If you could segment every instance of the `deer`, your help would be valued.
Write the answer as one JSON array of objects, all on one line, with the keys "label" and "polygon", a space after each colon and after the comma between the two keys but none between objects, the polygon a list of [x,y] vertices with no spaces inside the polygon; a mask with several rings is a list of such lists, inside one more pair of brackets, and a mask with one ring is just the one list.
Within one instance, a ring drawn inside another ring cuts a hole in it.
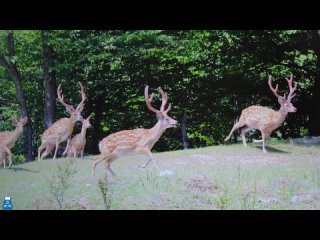
[{"label": "deer", "polygon": [[63,154],[61,155],[66,156],[66,155],[69,157],[73,156],[75,159],[80,153],[82,159],[83,157],[83,153],[86,143],[86,133],[87,129],[92,127],[90,123],[90,115],[88,118],[83,120],[82,124],[82,128],[80,133],[74,136],[71,140],[69,139],[68,139],[66,148]]},{"label": "deer", "polygon": [[233,132],[237,129],[241,129],[242,136],[243,146],[247,148],[245,133],[253,129],[257,129],[261,132],[262,138],[261,140],[254,140],[254,142],[262,142],[263,153],[268,153],[265,147],[267,139],[268,139],[273,131],[279,127],[286,118],[289,113],[293,113],[297,111],[297,107],[296,109],[291,102],[295,95],[294,93],[298,87],[296,82],[293,88],[293,74],[291,74],[290,79],[286,78],[289,88],[289,93],[286,99],[286,93],[283,97],[278,94],[278,83],[275,89],[272,85],[272,77],[273,76],[269,75],[268,82],[269,87],[273,94],[277,97],[278,101],[281,106],[279,110],[275,111],[269,108],[255,105],[249,107],[243,110],[240,117],[238,121],[236,121],[228,136],[225,138],[225,142],[229,140]]},{"label": "deer", "polygon": [[0,133],[0,164],[4,163],[3,164],[5,169],[6,163],[5,159],[8,154],[9,158],[9,163],[8,168],[11,168],[12,162],[12,154],[11,150],[15,145],[16,142],[20,136],[23,132],[23,128],[27,123],[29,118],[25,117],[19,120],[19,121],[15,118],[12,119],[12,123],[16,128],[12,131],[5,131]]},{"label": "deer", "polygon": [[162,104],[159,111],[152,106],[153,94],[149,97],[148,91],[150,86],[146,86],[144,93],[146,104],[149,110],[155,113],[158,120],[154,127],[148,129],[140,128],[132,130],[125,130],[113,133],[101,140],[98,146],[101,154],[94,160],[92,171],[93,178],[95,175],[95,168],[99,163],[104,161],[108,170],[111,174],[119,179],[111,168],[111,163],[121,156],[132,154],[142,154],[148,156],[148,161],[142,166],[139,165],[140,168],[146,168],[152,160],[157,170],[161,173],[160,169],[153,156],[151,150],[156,142],[157,142],[163,133],[167,128],[176,127],[179,122],[168,116],[168,113],[171,109],[171,104],[165,109],[166,105],[168,102],[168,95],[159,87],[158,89],[161,95]]},{"label": "deer", "polygon": [[[80,92],[82,99],[76,108],[76,109],[71,105],[65,103],[63,94],[62,96],[61,83],[57,89],[57,95],[60,102],[65,108],[70,115],[70,118],[63,118],[59,120],[54,123],[47,129],[45,131],[42,136],[41,140],[41,144],[38,150],[38,161],[42,159],[52,152],[52,151],[55,146],[55,150],[53,159],[56,159],[57,152],[59,144],[70,138],[74,128],[76,121],[83,121],[83,116],[82,118],[81,113],[84,107],[84,103],[86,99],[86,94],[85,94],[83,85],[79,81],[80,88]],[[46,149],[45,150],[40,157],[42,149]]]}]

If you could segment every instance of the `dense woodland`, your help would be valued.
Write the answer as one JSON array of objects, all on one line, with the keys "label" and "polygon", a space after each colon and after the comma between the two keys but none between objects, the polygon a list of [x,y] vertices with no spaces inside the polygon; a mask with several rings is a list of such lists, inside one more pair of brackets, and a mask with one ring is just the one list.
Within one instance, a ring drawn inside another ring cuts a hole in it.
[{"label": "dense woodland", "polygon": [[[56,94],[57,86],[61,83],[66,102],[75,106],[81,101],[78,82],[84,84],[87,100],[82,114],[85,118],[90,115],[93,128],[88,130],[86,152],[90,154],[97,154],[100,140],[111,133],[121,130],[139,128],[151,128],[156,122],[156,116],[147,109],[143,94],[145,85],[149,85],[151,91],[156,93],[155,106],[161,105],[157,89],[160,85],[169,95],[169,102],[173,104],[170,116],[182,123],[182,127],[167,130],[154,147],[154,151],[165,151],[183,149],[186,144],[182,139],[182,130],[186,130],[189,149],[222,143],[242,109],[254,104],[279,109],[279,104],[267,85],[268,74],[271,74],[282,95],[289,92],[285,78],[293,73],[298,84],[297,96],[292,100],[298,111],[289,115],[280,128],[273,132],[272,137],[286,139],[290,137],[313,136],[320,135],[320,32],[315,30],[227,30],[186,30],[182,31],[150,30],[136,31],[114,30],[101,31],[93,30],[71,30],[41,31],[14,30],[0,32],[0,131],[12,130],[11,118],[27,116],[30,120],[13,151],[17,161],[31,160],[35,158],[43,131],[55,121],[69,115],[58,101]],[[74,133],[80,132],[81,124],[77,123]]]}]

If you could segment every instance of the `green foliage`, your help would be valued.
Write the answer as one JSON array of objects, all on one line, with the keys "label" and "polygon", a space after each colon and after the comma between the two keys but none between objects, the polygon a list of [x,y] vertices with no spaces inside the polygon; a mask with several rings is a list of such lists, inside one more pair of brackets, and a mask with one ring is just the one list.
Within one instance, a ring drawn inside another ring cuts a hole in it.
[{"label": "green foliage", "polygon": [[[311,40],[312,31],[300,30],[194,30],[190,31],[168,30],[103,30],[57,30],[45,32],[46,42],[54,48],[54,70],[56,74],[57,84],[61,84],[66,102],[75,106],[80,100],[77,82],[83,82],[88,97],[83,114],[86,118],[91,113],[94,129],[89,129],[86,151],[96,154],[98,142],[107,135],[117,131],[142,127],[150,129],[156,122],[156,117],[146,108],[143,96],[144,85],[150,85],[150,91],[156,93],[153,106],[160,107],[160,99],[156,89],[160,86],[168,93],[172,109],[169,115],[175,119],[180,121],[185,111],[187,115],[187,131],[191,148],[220,144],[244,108],[254,104],[278,109],[278,103],[267,86],[267,75],[272,74],[281,94],[287,93],[288,89],[284,78],[292,72],[296,77],[299,91],[293,102],[298,107],[299,111],[286,119],[286,124],[273,133],[273,137],[283,138],[310,135],[309,118],[315,110],[309,107],[316,84],[317,61],[318,57]],[[24,89],[34,128],[35,146],[40,146],[40,137],[44,130],[44,99],[41,31],[13,31],[16,42],[17,58],[12,60],[16,62],[22,75]],[[155,151],[183,149],[180,129],[171,129],[166,131],[154,147]],[[0,92],[0,99],[15,100],[15,87],[4,68],[0,67],[0,87],[5,90]],[[1,115],[0,130],[10,129],[9,118],[18,108],[6,104],[0,109]],[[6,52],[5,32],[0,30],[0,52]],[[57,101],[57,119],[67,116],[63,106]],[[81,126],[77,124],[76,131],[80,131]],[[20,150],[22,139],[18,143]]]},{"label": "green foliage", "polygon": [[57,173],[53,175],[53,176],[49,183],[49,190],[51,194],[52,194],[58,205],[59,209],[63,209],[63,203],[65,192],[67,191],[71,184],[70,183],[70,179],[75,175],[77,171],[74,165],[75,163],[75,159],[69,159],[62,163],[58,163],[57,166]]},{"label": "green foliage", "polygon": [[99,188],[102,196],[104,205],[106,210],[110,210],[111,209],[112,197],[112,193],[110,184],[107,173],[105,177],[102,181],[102,179],[99,180],[98,185]]}]

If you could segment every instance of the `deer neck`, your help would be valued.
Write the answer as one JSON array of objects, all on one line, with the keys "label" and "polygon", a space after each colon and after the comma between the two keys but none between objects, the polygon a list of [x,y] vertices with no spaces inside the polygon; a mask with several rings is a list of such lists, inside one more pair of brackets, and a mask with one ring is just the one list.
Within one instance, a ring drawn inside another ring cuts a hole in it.
[{"label": "deer neck", "polygon": [[80,135],[82,139],[85,139],[86,135],[87,128],[86,127],[82,127]]},{"label": "deer neck", "polygon": [[276,112],[277,114],[277,116],[275,120],[278,125],[279,126],[285,119],[288,113],[284,108],[282,105],[281,108]]},{"label": "deer neck", "polygon": [[77,121],[77,120],[71,117],[69,118],[65,118],[69,121],[68,122],[69,127],[67,127],[73,129]]},{"label": "deer neck", "polygon": [[63,118],[66,119],[62,122],[68,130],[69,133],[70,131],[70,135],[71,134],[73,130],[76,123],[76,119],[75,121],[72,117],[68,118]]},{"label": "deer neck", "polygon": [[12,143],[16,142],[16,141],[22,133],[24,131],[20,131],[16,128],[13,132],[12,130],[10,137],[9,142],[13,142]]},{"label": "deer neck", "polygon": [[158,120],[157,124],[152,128],[148,131],[150,131],[150,136],[151,140],[154,140],[156,142],[161,136],[165,130],[165,128],[163,128],[160,120]]}]

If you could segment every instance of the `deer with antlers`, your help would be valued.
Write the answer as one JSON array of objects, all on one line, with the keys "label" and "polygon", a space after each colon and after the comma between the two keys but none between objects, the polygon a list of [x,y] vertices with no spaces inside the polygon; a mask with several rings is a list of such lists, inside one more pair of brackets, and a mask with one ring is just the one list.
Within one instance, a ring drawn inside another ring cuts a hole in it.
[{"label": "deer with antlers", "polygon": [[239,121],[235,123],[229,134],[225,139],[225,142],[229,140],[232,134],[236,129],[240,129],[242,134],[242,138],[244,147],[247,146],[245,137],[245,133],[253,129],[257,129],[261,131],[262,139],[260,140],[254,140],[254,142],[262,142],[263,146],[263,152],[267,153],[265,146],[267,140],[271,134],[273,130],[277,129],[282,123],[286,117],[289,112],[295,112],[298,110],[292,105],[291,101],[295,95],[294,93],[297,88],[297,82],[293,88],[293,76],[291,73],[290,79],[286,78],[289,88],[289,94],[287,98],[285,94],[283,97],[278,94],[278,83],[275,89],[272,85],[272,77],[269,75],[268,84],[274,95],[278,98],[278,101],[281,106],[279,110],[275,111],[269,108],[255,105],[247,108],[242,111]]},{"label": "deer with antlers", "polygon": [[[86,98],[83,85],[79,82],[80,88],[80,92],[82,99],[78,105],[76,109],[71,105],[65,103],[63,94],[62,96],[61,84],[58,86],[57,93],[59,100],[66,109],[71,116],[68,118],[63,118],[57,121],[53,124],[43,133],[42,137],[42,141],[40,146],[38,149],[38,160],[41,160],[49,154],[55,146],[55,150],[53,159],[55,159],[57,154],[58,147],[60,143],[66,141],[71,135],[73,131],[74,126],[77,121],[81,121],[84,119],[81,115],[84,105]],[[40,158],[41,151],[44,149],[46,150],[43,153]]]},{"label": "deer with antlers", "polygon": [[146,85],[144,95],[145,93],[145,99],[148,109],[155,113],[157,117],[158,121],[154,127],[150,129],[144,129],[126,130],[114,133],[103,139],[99,144],[99,149],[101,153],[95,160],[93,164],[93,177],[95,174],[95,169],[97,164],[101,162],[105,162],[107,168],[113,176],[116,176],[112,169],[110,167],[111,163],[121,156],[130,154],[135,153],[143,154],[148,157],[148,161],[143,165],[138,167],[146,168],[152,160],[154,163],[156,168],[160,173],[160,170],[151,152],[151,150],[154,145],[158,140],[166,129],[177,126],[177,121],[168,116],[168,112],[169,112],[171,108],[171,103],[166,110],[165,107],[168,101],[168,96],[159,86],[159,91],[161,95],[162,99],[162,104],[159,110],[155,109],[151,104],[153,99],[153,95],[149,96],[148,91],[149,87]]},{"label": "deer with antlers", "polygon": [[0,135],[0,164],[4,163],[4,169],[6,166],[5,158],[9,155],[9,164],[8,168],[10,168],[12,164],[12,155],[11,150],[15,145],[16,142],[19,137],[23,132],[23,128],[27,123],[28,119],[25,117],[19,120],[19,121],[15,118],[12,119],[12,124],[16,127],[14,131],[9,131],[1,132]]},{"label": "deer with antlers", "polygon": [[67,146],[63,154],[61,155],[66,156],[66,155],[69,157],[73,156],[75,158],[81,154],[81,158],[83,157],[83,153],[86,143],[86,133],[87,129],[91,127],[90,121],[90,115],[88,118],[83,120],[82,124],[82,128],[80,133],[74,136],[71,140],[69,139],[68,138]]}]

